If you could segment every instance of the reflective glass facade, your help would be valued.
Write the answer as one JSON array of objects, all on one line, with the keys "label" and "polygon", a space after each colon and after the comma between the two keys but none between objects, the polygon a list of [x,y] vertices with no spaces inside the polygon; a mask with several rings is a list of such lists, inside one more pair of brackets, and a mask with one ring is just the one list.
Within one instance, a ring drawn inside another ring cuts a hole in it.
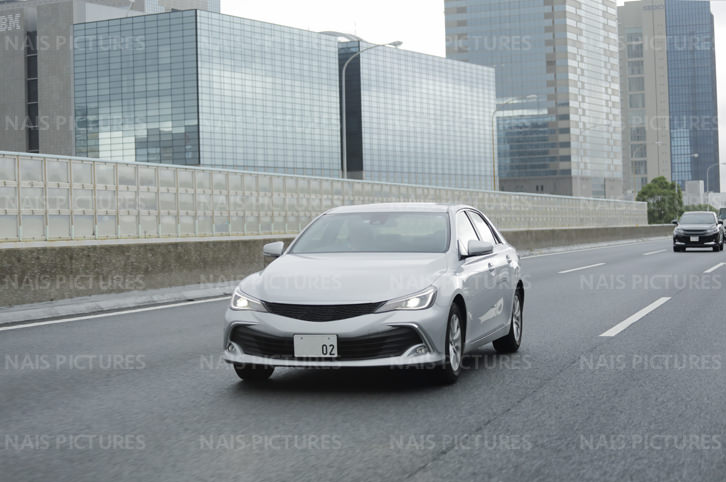
[{"label": "reflective glass facade", "polygon": [[710,3],[676,0],[666,0],[666,14],[668,53],[668,72],[671,144],[671,159],[673,180],[679,182],[683,188],[687,180],[702,180],[709,183],[704,189],[714,192],[720,192],[717,96],[713,17],[710,10]]},{"label": "reflective glass facade", "polygon": [[200,165],[198,107],[196,21],[196,11],[185,11],[74,25],[76,44],[74,52],[74,97],[76,120],[75,143],[78,156],[132,161]]},{"label": "reflective glass facade", "polygon": [[[492,189],[492,156],[491,117],[494,110],[494,69],[388,47],[381,47],[364,51],[351,62],[347,70],[346,90],[349,176],[368,180],[477,189]],[[342,66],[346,60],[371,44],[350,42],[341,45],[340,62]]]},{"label": "reflective glass facade", "polygon": [[340,139],[338,51],[336,38],[306,31],[213,13],[190,10],[109,21],[80,24],[75,27],[76,36],[87,38],[75,52],[75,111],[79,119],[76,140],[77,154],[83,156],[139,161],[226,167],[263,171],[336,177],[340,175]]},{"label": "reflective glass facade", "polygon": [[223,167],[242,167],[246,169],[331,177],[340,177],[340,140],[338,54],[337,39],[327,35],[235,17],[204,12],[198,12],[201,153],[202,165]]},{"label": "reflective glass facade", "polygon": [[595,2],[555,0],[445,0],[447,57],[496,68],[497,122],[497,149],[501,188],[506,190],[600,197],[621,197],[622,193],[621,134],[616,4],[614,0]]}]

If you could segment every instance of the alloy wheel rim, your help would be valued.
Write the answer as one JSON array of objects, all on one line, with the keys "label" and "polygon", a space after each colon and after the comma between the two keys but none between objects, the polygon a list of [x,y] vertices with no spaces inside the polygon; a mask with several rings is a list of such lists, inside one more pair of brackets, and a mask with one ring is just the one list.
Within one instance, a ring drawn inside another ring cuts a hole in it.
[{"label": "alloy wheel rim", "polygon": [[512,317],[512,326],[514,337],[519,345],[521,337],[522,331],[522,322],[521,309],[520,304],[519,297],[515,295],[514,306]]},{"label": "alloy wheel rim", "polygon": [[458,371],[461,363],[462,352],[461,343],[461,330],[460,321],[458,315],[453,314],[450,321],[449,338],[449,354],[450,364],[453,371]]}]

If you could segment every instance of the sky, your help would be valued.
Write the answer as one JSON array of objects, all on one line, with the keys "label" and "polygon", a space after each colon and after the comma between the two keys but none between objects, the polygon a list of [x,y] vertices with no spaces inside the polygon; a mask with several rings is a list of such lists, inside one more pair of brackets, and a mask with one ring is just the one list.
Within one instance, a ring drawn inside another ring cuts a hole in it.
[{"label": "sky", "polygon": [[[222,0],[221,7],[223,13],[315,31],[329,30],[352,33],[372,43],[386,43],[398,40],[403,42],[402,49],[441,56],[445,55],[444,0],[226,0]],[[714,16],[716,35],[716,50],[720,124],[719,128],[720,162],[726,163],[726,0],[711,0],[711,9]],[[726,165],[721,168],[721,190],[726,192]],[[618,0],[618,5],[622,5],[625,0]]]}]

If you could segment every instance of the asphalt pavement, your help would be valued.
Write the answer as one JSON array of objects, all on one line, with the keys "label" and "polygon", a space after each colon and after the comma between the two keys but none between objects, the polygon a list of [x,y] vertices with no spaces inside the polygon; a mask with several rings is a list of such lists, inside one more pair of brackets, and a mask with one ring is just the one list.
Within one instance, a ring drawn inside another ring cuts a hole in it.
[{"label": "asphalt pavement", "polygon": [[523,346],[516,355],[497,355],[489,345],[465,360],[466,370],[455,386],[431,386],[426,371],[377,369],[365,370],[277,370],[266,385],[242,383],[221,359],[224,300],[199,302],[44,324],[0,328],[0,479],[4,481],[349,481],[406,480],[519,481],[544,480],[723,481],[726,473],[726,252],[694,251],[673,254],[669,238],[532,257],[521,261],[526,285]]}]

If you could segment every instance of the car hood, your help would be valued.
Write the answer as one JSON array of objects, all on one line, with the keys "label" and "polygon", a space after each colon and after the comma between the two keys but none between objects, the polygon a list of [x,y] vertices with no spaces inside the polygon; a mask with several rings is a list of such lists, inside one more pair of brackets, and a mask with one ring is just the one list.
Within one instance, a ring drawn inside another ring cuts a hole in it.
[{"label": "car hood", "polygon": [[287,254],[275,260],[265,270],[244,279],[239,286],[242,291],[258,299],[269,302],[307,304],[344,304],[381,302],[418,292],[432,285],[447,269],[446,253],[326,253],[322,254]]},{"label": "car hood", "polygon": [[701,231],[718,229],[718,225],[710,224],[681,224],[676,227],[678,228],[690,231],[697,231],[701,230]]}]

